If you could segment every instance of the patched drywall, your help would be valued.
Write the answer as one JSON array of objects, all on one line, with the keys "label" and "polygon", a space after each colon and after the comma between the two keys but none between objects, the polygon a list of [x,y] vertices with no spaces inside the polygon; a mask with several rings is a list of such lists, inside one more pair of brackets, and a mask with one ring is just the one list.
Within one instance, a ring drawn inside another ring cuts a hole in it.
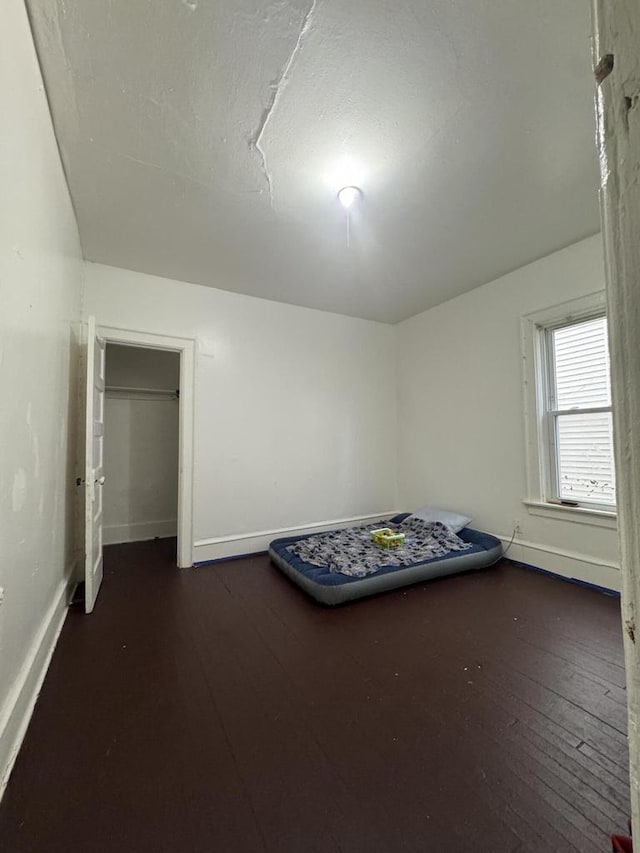
[{"label": "patched drywall", "polygon": [[7,0],[3,7],[0,35],[0,112],[4,131],[0,135],[0,308],[0,436],[0,541],[2,548],[0,569],[0,787],[22,720],[15,720],[14,708],[24,705],[20,692],[30,678],[29,665],[40,660],[37,638],[49,637],[48,616],[55,613],[63,585],[72,568],[74,553],[74,494],[75,444],[70,435],[74,428],[78,355],[75,331],[79,319],[82,266],[78,234],[58,152],[25,9],[21,0]]},{"label": "patched drywall", "polygon": [[527,491],[520,317],[604,289],[602,242],[599,234],[415,317],[398,326],[398,357],[399,487],[402,506],[411,507],[428,503],[462,511],[474,518],[474,526],[509,539],[517,519],[520,531],[509,555],[528,563],[609,587],[619,587],[617,530],[529,514],[522,500],[530,497]]},{"label": "patched drywall", "polygon": [[[385,0],[258,0],[71,3],[60,0],[28,0],[62,151],[77,212],[85,257],[107,264],[265,298],[394,323],[598,231],[597,164],[594,145],[589,7],[585,0],[543,0],[533,3],[486,0],[413,0],[392,4]],[[345,216],[335,197],[340,186],[360,183],[365,198],[351,220],[351,239],[347,247]]]}]

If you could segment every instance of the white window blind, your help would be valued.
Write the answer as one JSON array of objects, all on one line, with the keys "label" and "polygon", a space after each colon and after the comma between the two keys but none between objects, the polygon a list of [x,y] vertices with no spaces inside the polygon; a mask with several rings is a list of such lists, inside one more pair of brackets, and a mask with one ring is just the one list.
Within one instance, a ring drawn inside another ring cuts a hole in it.
[{"label": "white window blind", "polygon": [[548,409],[550,440],[550,480],[555,486],[555,497],[573,502],[614,507],[615,503],[615,482],[612,431],[609,357],[606,317],[598,317],[588,320],[547,329],[548,369]]}]

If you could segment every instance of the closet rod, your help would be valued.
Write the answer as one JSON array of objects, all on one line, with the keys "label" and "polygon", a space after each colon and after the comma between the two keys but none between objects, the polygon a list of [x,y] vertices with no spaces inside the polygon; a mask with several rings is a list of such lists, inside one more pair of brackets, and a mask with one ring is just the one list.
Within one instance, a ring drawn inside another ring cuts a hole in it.
[{"label": "closet rod", "polygon": [[155,395],[165,397],[178,397],[180,392],[176,389],[169,389],[149,388],[122,386],[113,386],[107,385],[104,391],[120,394],[141,394],[149,396]]}]

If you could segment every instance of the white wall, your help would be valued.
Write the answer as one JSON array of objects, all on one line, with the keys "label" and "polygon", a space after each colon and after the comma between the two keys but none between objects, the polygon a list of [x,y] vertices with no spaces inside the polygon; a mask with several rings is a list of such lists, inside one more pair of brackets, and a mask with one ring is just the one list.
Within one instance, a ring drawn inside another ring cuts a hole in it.
[{"label": "white wall", "polygon": [[409,507],[429,503],[462,510],[473,517],[478,528],[509,537],[517,519],[522,533],[510,553],[515,559],[612,588],[619,588],[617,530],[530,515],[522,501],[526,496],[524,422],[520,335],[520,317],[525,314],[603,289],[604,280],[601,236],[597,235],[407,320],[398,326],[399,479],[400,505]]},{"label": "white wall", "polygon": [[131,387],[157,389],[178,389],[180,378],[180,358],[179,353],[117,344],[107,344],[106,353],[106,385],[111,386]]},{"label": "white wall", "polygon": [[[597,235],[393,327],[267,301],[94,264],[86,264],[86,309],[104,325],[196,338],[196,373],[194,535],[196,561],[262,549],[274,531],[304,529],[324,522],[378,514],[431,502],[467,511],[480,528],[508,538],[517,519],[521,530],[510,555],[534,565],[611,588],[619,587],[616,529],[531,515],[522,501],[526,494],[520,327],[521,316],[604,288],[601,239]],[[397,371],[397,428],[394,392],[395,367]],[[396,496],[396,458],[400,496]]]},{"label": "white wall", "polygon": [[180,353],[107,344],[106,351],[106,377],[104,467],[106,479],[103,489],[104,513],[103,542],[109,544],[176,535],[178,487],[178,400],[174,397],[148,394],[109,392],[111,387],[151,389],[179,389]]},{"label": "white wall", "polygon": [[272,531],[287,530],[332,520],[384,514],[396,508],[396,409],[393,388],[395,357],[395,330],[391,326],[273,302],[95,264],[86,264],[86,311],[101,325],[196,339],[194,509],[195,561],[263,548]]},{"label": "white wall", "polygon": [[0,540],[2,551],[0,570],[0,791],[25,727],[40,677],[65,613],[65,591],[73,560],[73,446],[68,433],[74,419],[76,347],[70,324],[79,319],[82,266],[77,229],[59,157],[23,0],[3,2],[0,32],[0,175],[0,388]]}]

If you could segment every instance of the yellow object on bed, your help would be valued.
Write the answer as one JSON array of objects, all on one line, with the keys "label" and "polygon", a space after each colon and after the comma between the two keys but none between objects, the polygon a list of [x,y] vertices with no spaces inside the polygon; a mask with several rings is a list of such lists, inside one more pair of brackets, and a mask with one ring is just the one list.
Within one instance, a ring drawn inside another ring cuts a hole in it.
[{"label": "yellow object on bed", "polygon": [[402,547],[405,542],[405,534],[401,533],[395,532],[389,528],[382,528],[371,531],[371,539],[375,544],[388,549],[392,549]]}]

